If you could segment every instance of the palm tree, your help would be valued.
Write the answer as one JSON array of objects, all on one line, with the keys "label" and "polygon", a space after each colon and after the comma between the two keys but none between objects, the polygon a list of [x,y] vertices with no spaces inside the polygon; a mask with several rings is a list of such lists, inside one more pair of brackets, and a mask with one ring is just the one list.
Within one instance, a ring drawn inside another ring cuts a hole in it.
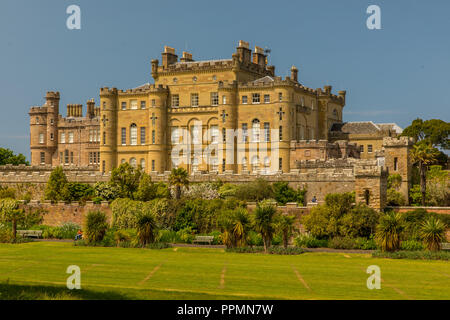
[{"label": "palm tree", "polygon": [[175,196],[178,201],[181,197],[181,188],[184,186],[189,186],[188,173],[185,169],[181,168],[174,168],[169,176],[169,185],[175,187],[176,192]]},{"label": "palm tree", "polygon": [[258,203],[254,213],[254,218],[255,230],[261,234],[263,240],[265,253],[267,253],[269,247],[270,247],[274,232],[275,232],[274,220],[277,210],[275,206],[271,204],[266,201],[261,201],[263,202]]},{"label": "palm tree", "polygon": [[427,248],[432,251],[439,251],[441,248],[441,244],[443,241],[446,228],[442,221],[434,217],[430,217],[430,218],[422,223],[420,235],[424,242]]},{"label": "palm tree", "polygon": [[17,227],[17,222],[23,219],[24,217],[24,213],[23,209],[19,209],[19,202],[16,200],[11,198],[8,198],[0,200],[0,218],[4,219],[4,220],[12,223],[12,229],[13,239],[15,240],[16,239]]},{"label": "palm tree", "polygon": [[147,213],[140,215],[137,220],[137,233],[139,241],[143,247],[147,244],[155,242],[158,233],[156,219],[154,214],[147,212]]},{"label": "palm tree", "polygon": [[381,247],[381,251],[397,251],[400,247],[400,240],[401,234],[404,229],[404,225],[403,216],[399,213],[392,212],[388,212],[382,216],[377,227],[376,234],[375,236],[378,243]]},{"label": "palm tree", "polygon": [[247,235],[250,228],[250,219],[247,210],[243,208],[237,208],[234,212],[233,231],[233,235],[234,241],[236,246],[241,247],[246,245],[247,241]]},{"label": "palm tree", "polygon": [[294,216],[281,215],[277,222],[277,226],[278,230],[282,233],[283,239],[283,244],[285,248],[287,248],[289,240],[292,234],[294,229],[294,225],[296,217]]},{"label": "palm tree", "polygon": [[432,145],[424,141],[422,141],[415,144],[411,152],[412,161],[418,165],[420,177],[420,185],[422,196],[421,203],[422,201],[422,206],[425,206],[426,194],[426,170],[428,166],[435,162],[440,153],[436,148],[432,147]]}]

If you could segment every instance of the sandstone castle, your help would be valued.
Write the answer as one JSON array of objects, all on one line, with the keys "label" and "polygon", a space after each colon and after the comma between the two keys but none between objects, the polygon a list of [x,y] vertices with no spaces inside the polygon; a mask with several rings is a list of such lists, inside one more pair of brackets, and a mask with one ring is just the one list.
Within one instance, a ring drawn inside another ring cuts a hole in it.
[{"label": "sandstone castle", "polygon": [[[401,174],[405,183],[402,187],[407,193],[410,173],[409,149],[412,143],[407,139],[396,139],[402,129],[394,124],[377,124],[370,122],[344,123],[342,117],[346,99],[346,90],[333,95],[331,85],[315,89],[309,88],[301,83],[298,69],[293,65],[290,76],[283,78],[276,76],[275,67],[267,64],[266,52],[260,47],[251,50],[247,42],[241,41],[230,59],[195,61],[191,53],[183,52],[180,60],[173,48],[165,47],[160,60],[151,60],[151,72],[154,82],[131,89],[100,88],[100,105],[96,107],[93,99],[87,102],[87,113],[83,116],[82,105],[68,105],[66,117],[59,115],[59,92],[48,92],[44,106],[30,108],[31,162],[35,167],[40,165],[91,168],[104,175],[125,161],[152,174],[163,174],[175,167],[184,167],[192,174],[271,175],[298,174],[314,167],[343,169],[359,161],[362,172],[382,167]],[[333,158],[347,163],[339,165]],[[262,144],[266,151],[261,153]]]}]

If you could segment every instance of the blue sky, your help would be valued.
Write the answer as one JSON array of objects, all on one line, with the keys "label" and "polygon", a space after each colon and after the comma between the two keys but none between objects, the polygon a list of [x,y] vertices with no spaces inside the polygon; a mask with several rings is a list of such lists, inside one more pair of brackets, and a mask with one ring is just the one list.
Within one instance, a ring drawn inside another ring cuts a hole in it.
[{"label": "blue sky", "polygon": [[[448,94],[450,87],[450,2],[446,0],[423,1],[411,0],[383,1],[346,0],[341,1],[329,0],[302,1],[282,0],[237,1],[195,0],[187,1],[93,0],[1,0],[0,8],[0,145],[29,156],[29,120],[27,112],[30,106],[43,104],[45,91],[58,90],[62,96],[60,109],[64,115],[67,103],[84,103],[92,97],[98,102],[99,88],[105,86],[129,88],[151,81],[150,59],[159,58],[164,45],[174,46],[179,54],[184,50],[192,52],[195,60],[230,58],[239,40],[249,41],[251,46],[271,47],[270,63],[276,66],[277,75],[286,76],[290,67],[295,64],[299,69],[299,81],[309,87],[316,88],[328,84],[333,86],[333,91],[347,89],[347,104],[344,110],[344,121],[371,120],[375,122],[395,122],[404,127],[417,117],[426,119],[437,118],[450,122],[450,105]],[[66,26],[66,9],[71,3],[81,7],[82,30],[68,30]],[[381,7],[382,30],[368,30],[366,26],[366,9],[371,3]]]}]

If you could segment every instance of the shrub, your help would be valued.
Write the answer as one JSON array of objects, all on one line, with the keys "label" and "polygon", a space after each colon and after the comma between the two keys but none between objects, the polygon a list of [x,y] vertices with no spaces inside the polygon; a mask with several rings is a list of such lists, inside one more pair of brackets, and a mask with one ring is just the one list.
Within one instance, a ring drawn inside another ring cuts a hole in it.
[{"label": "shrub", "polygon": [[92,200],[94,204],[101,204],[101,203],[103,200],[103,198],[99,197],[94,197]]},{"label": "shrub", "polygon": [[275,182],[273,185],[274,197],[279,205],[285,205],[289,202],[293,202],[297,203],[301,205],[305,205],[305,201],[306,189],[300,189],[296,190],[290,187],[288,182]]},{"label": "shrub", "polygon": [[114,168],[111,173],[109,184],[115,187],[119,190],[119,197],[134,199],[135,192],[138,190],[139,185],[142,174],[142,171],[140,167],[136,168],[132,167],[130,164],[125,162],[121,164],[118,168]]},{"label": "shrub", "polygon": [[[296,255],[301,254],[305,252],[303,249],[294,247],[290,247],[286,248],[278,246],[274,246],[274,247],[269,248],[266,253],[270,254],[285,255]],[[247,247],[227,248],[226,250],[227,252],[238,253],[264,253],[265,251],[264,247],[262,246],[257,246],[253,247]]]},{"label": "shrub", "polygon": [[393,188],[389,188],[388,190],[387,188],[387,206],[403,206],[407,203],[406,202],[405,198],[402,193],[399,192]]},{"label": "shrub", "polygon": [[330,240],[329,239],[328,245],[330,248],[339,249],[355,249],[357,248],[357,244],[355,239],[346,237],[335,237]]},{"label": "shrub", "polygon": [[182,189],[182,196],[186,198],[187,199],[203,199],[208,200],[219,199],[220,197],[217,187],[217,185],[213,183],[195,183],[197,184],[192,184],[188,187],[190,188],[184,187]]},{"label": "shrub", "polygon": [[107,219],[106,214],[101,211],[89,211],[86,217],[85,222],[85,238],[88,244],[90,243],[94,243],[102,241],[108,228]]},{"label": "shrub", "polygon": [[364,204],[358,204],[351,209],[348,213],[344,214],[340,220],[339,233],[340,236],[345,237],[355,238],[360,237],[367,238],[374,233],[377,224],[379,219],[379,212],[378,212]]},{"label": "shrub", "polygon": [[401,242],[401,246],[400,248],[401,250],[414,251],[419,251],[424,249],[424,245],[420,242],[415,240],[407,240]]},{"label": "shrub", "polygon": [[401,235],[404,229],[404,223],[402,215],[400,213],[388,212],[383,215],[380,219],[380,221],[377,227],[376,235],[376,239],[382,251],[397,251],[400,247],[400,241]]},{"label": "shrub", "polygon": [[16,190],[12,188],[8,187],[5,188],[1,187],[0,188],[0,199],[11,198],[11,199],[15,199],[16,197]]},{"label": "shrub", "polygon": [[62,198],[61,200],[68,202],[81,201],[86,202],[84,201],[89,201],[94,195],[94,188],[88,184],[76,182],[69,182],[67,183],[66,183],[63,190],[62,191]]},{"label": "shrub", "polygon": [[114,232],[114,239],[118,247],[120,243],[125,241],[128,242],[129,242],[135,237],[136,233],[134,230],[135,229],[123,230],[119,229]]},{"label": "shrub", "polygon": [[450,251],[405,251],[389,252],[377,251],[372,253],[372,257],[379,258],[403,259],[411,259],[432,260],[446,260],[446,261],[450,260]]},{"label": "shrub", "polygon": [[371,235],[371,237],[369,239],[361,237],[356,238],[355,241],[356,245],[355,249],[368,250],[373,250],[377,249],[377,246],[375,241],[373,237],[373,235]]},{"label": "shrub", "polygon": [[274,195],[273,188],[271,184],[267,181],[261,178],[259,178],[254,181],[248,183],[240,184],[238,185],[235,193],[235,197],[240,200],[247,201],[254,201],[258,202],[267,199],[272,199]]},{"label": "shrub", "polygon": [[177,239],[184,243],[192,243],[195,237],[195,234],[191,227],[187,227],[176,232],[177,236]]},{"label": "shrub", "polygon": [[294,238],[294,242],[295,246],[300,247],[314,248],[323,247],[327,247],[328,245],[328,241],[324,239],[320,240],[312,236],[304,235],[300,235]]},{"label": "shrub", "polygon": [[159,242],[155,243],[150,243],[145,246],[145,248],[152,249],[157,249],[157,250],[169,248],[171,247],[171,245],[167,243],[162,242]]},{"label": "shrub", "polygon": [[247,236],[251,226],[250,217],[246,209],[239,207],[233,210],[227,210],[223,211],[219,219],[219,224],[222,230],[222,241],[228,248],[233,247],[239,247],[247,245]]},{"label": "shrub", "polygon": [[159,227],[168,227],[170,221],[168,221],[167,212],[169,208],[167,199],[155,199],[148,202],[136,201],[128,199],[116,199],[111,203],[112,217],[112,225],[117,228],[124,229],[137,228],[138,216],[142,213],[149,213],[153,214]]},{"label": "shrub", "polygon": [[119,197],[120,195],[120,188],[117,186],[108,182],[97,182],[94,186],[94,194],[95,198],[92,200],[99,199],[103,199],[106,201],[111,201]]},{"label": "shrub", "polygon": [[176,243],[180,241],[177,235],[177,232],[172,230],[161,230],[159,231],[158,240],[159,242],[168,243]]},{"label": "shrub", "polygon": [[254,246],[263,246],[263,243],[262,236],[258,233],[252,230],[250,230],[248,234],[248,239],[247,241],[249,246],[253,247]]},{"label": "shrub", "polygon": [[156,189],[154,184],[152,183],[151,178],[148,174],[144,173],[142,173],[137,190],[135,194],[135,199],[141,201],[149,201],[155,198],[156,196]]},{"label": "shrub", "polygon": [[64,200],[64,192],[61,192],[65,189],[68,182],[67,178],[63,171],[62,167],[58,166],[51,173],[45,189],[45,199],[49,200],[54,201]]},{"label": "shrub", "polygon": [[140,214],[137,220],[137,234],[139,241],[142,246],[146,246],[147,244],[154,243],[156,239],[158,232],[155,215],[150,212],[145,212],[147,213]]},{"label": "shrub", "polygon": [[445,226],[443,222],[435,217],[431,217],[421,224],[421,237],[424,243],[428,250],[435,251],[439,251],[441,248],[441,244],[445,238]]},{"label": "shrub", "polygon": [[263,241],[264,246],[266,253],[270,246],[275,230],[275,218],[277,211],[276,207],[272,204],[266,201],[261,201],[263,202],[258,203],[254,212],[254,226],[255,230],[261,234]]},{"label": "shrub", "polygon": [[287,248],[290,237],[291,238],[295,228],[294,224],[296,219],[296,216],[280,215],[278,220],[276,224],[278,230],[282,236],[283,241],[283,245],[286,249]]}]

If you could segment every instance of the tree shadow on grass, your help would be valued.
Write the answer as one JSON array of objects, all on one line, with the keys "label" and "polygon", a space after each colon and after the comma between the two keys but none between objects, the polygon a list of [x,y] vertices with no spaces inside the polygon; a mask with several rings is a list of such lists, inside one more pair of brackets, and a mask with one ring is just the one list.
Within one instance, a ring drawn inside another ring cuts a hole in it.
[{"label": "tree shadow on grass", "polygon": [[70,290],[65,287],[60,286],[38,285],[29,285],[11,284],[7,282],[2,282],[0,285],[0,300],[123,300],[131,298],[119,293],[110,291],[96,291],[83,289],[79,290]]}]

